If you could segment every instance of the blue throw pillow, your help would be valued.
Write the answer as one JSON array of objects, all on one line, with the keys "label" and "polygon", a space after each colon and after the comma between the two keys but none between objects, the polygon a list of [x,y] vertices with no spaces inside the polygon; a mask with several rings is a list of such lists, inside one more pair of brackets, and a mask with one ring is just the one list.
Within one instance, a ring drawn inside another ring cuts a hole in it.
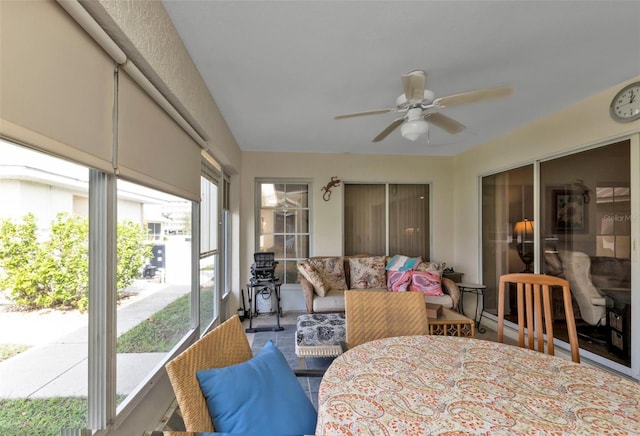
[{"label": "blue throw pillow", "polygon": [[233,366],[196,371],[197,377],[202,391],[205,397],[215,430],[219,432],[238,433],[253,433],[290,435],[297,434],[314,434],[317,418],[317,412],[307,396],[285,358],[272,341],[268,341],[260,352],[250,360]]}]

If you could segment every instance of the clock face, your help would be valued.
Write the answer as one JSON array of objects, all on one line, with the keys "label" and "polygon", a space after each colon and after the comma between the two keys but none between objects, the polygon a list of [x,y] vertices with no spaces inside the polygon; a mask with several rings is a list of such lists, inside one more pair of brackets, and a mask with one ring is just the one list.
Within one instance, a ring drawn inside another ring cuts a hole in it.
[{"label": "clock face", "polygon": [[614,120],[622,122],[630,122],[640,119],[640,82],[634,82],[621,89],[612,100],[610,108],[610,114]]}]

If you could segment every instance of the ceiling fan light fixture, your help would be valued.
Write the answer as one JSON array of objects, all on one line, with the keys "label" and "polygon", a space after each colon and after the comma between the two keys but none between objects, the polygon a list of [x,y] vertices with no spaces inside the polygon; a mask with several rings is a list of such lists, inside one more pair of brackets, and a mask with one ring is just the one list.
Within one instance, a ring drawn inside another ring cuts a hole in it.
[{"label": "ceiling fan light fixture", "polygon": [[401,125],[401,135],[405,138],[411,141],[416,141],[420,137],[424,135],[428,132],[429,124],[423,119],[416,120],[407,121]]}]

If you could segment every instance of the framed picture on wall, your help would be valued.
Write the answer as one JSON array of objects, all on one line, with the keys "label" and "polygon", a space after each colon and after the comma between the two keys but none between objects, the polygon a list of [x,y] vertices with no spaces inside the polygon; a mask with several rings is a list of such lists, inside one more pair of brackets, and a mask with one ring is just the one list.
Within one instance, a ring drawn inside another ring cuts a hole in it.
[{"label": "framed picture on wall", "polygon": [[587,218],[587,205],[584,201],[584,196],[582,192],[565,190],[553,190],[553,231],[556,233],[585,233],[588,231]]}]

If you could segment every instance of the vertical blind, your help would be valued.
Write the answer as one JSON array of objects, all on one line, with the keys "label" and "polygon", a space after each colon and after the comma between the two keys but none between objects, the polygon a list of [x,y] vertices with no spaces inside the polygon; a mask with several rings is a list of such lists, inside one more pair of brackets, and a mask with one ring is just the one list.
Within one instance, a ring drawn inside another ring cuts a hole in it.
[{"label": "vertical blind", "polygon": [[385,215],[385,185],[379,184],[345,184],[344,195],[344,244],[344,255],[370,254],[375,255],[386,255]]},{"label": "vertical blind", "polygon": [[418,184],[391,184],[389,188],[389,254],[402,254],[413,257],[430,258],[429,243],[429,186]]},{"label": "vertical blind", "polygon": [[344,191],[344,255],[368,254],[375,255],[388,255],[401,254],[414,257],[421,257],[426,260],[430,259],[429,184],[345,184]]}]

